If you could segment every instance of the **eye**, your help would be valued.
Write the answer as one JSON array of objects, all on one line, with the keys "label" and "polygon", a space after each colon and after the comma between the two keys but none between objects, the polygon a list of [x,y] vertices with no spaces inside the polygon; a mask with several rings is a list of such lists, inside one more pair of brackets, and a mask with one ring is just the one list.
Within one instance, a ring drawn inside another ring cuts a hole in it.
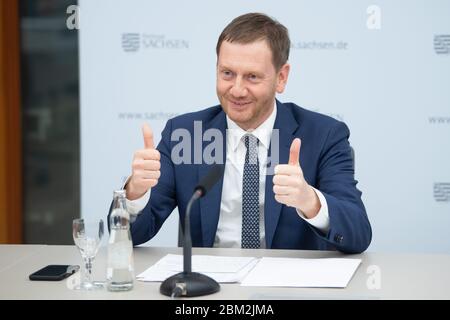
[{"label": "eye", "polygon": [[252,81],[257,81],[258,79],[257,75],[253,74],[249,74],[248,77],[249,80]]},{"label": "eye", "polygon": [[226,79],[230,79],[232,76],[233,75],[231,71],[227,70],[223,70],[222,72],[222,76]]}]

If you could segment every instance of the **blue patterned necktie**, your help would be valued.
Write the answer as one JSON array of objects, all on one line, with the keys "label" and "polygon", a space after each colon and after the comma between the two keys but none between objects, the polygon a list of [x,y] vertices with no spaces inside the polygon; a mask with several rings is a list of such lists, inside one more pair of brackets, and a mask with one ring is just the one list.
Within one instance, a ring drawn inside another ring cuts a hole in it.
[{"label": "blue patterned necktie", "polygon": [[245,145],[247,150],[246,153],[243,175],[242,204],[242,238],[241,244],[242,248],[260,248],[259,213],[259,177],[258,144],[258,140],[254,135],[249,134],[244,136]]}]

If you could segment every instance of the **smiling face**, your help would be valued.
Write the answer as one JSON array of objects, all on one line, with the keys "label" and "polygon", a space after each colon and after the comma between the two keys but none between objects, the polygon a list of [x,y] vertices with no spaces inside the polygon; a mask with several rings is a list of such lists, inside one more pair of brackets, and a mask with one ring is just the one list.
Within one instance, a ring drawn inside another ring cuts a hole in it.
[{"label": "smiling face", "polygon": [[278,72],[274,67],[272,59],[272,53],[266,41],[264,40],[260,40],[247,44],[233,43],[226,40],[221,44],[217,64],[217,81],[216,88],[218,97],[225,113],[244,130],[255,129],[265,121],[270,115],[273,109],[275,102],[275,94],[283,92],[286,84],[290,68],[288,64],[283,65]]}]

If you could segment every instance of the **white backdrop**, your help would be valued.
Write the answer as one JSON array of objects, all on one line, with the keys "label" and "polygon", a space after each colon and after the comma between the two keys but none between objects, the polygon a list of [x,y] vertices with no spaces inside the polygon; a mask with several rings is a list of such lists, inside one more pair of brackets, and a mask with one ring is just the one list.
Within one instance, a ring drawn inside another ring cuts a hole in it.
[{"label": "white backdrop", "polygon": [[[377,1],[375,10],[372,1],[318,1],[278,0],[219,1],[80,0],[81,161],[82,216],[106,217],[113,191],[121,187],[124,178],[130,174],[133,151],[143,146],[141,126],[145,120],[153,127],[157,142],[167,120],[177,114],[199,110],[219,103],[215,93],[215,46],[222,29],[235,17],[246,12],[265,12],[288,27],[293,45],[290,58],[292,68],[286,92],[277,98],[285,102],[292,101],[306,108],[330,115],[347,123],[351,132],[350,141],[356,152],[356,175],[373,229],[373,241],[368,251],[405,252],[450,252],[450,18],[450,1]],[[175,211],[149,245],[177,246],[178,215]]]}]

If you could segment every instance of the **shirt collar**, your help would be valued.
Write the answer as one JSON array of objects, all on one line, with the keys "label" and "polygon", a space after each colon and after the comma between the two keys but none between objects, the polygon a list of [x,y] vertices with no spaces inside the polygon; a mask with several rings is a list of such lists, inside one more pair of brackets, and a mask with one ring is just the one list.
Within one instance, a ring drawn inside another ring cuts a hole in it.
[{"label": "shirt collar", "polygon": [[251,131],[246,131],[241,128],[232,120],[226,115],[227,127],[227,142],[231,150],[235,152],[244,135],[250,133],[257,137],[260,144],[268,150],[270,145],[271,136],[275,121],[277,113],[277,106],[274,100],[274,105],[273,110],[270,116],[257,128]]}]

